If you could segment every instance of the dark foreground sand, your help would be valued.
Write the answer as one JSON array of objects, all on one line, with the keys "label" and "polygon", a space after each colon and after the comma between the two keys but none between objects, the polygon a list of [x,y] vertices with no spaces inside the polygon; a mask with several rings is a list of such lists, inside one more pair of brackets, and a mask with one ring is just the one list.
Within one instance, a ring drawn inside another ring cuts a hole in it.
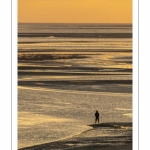
[{"label": "dark foreground sand", "polygon": [[117,124],[113,123],[102,123],[98,125],[88,125],[92,127],[93,128],[80,134],[67,139],[65,139],[58,141],[44,144],[20,149],[21,150],[77,150],[75,149],[80,150],[132,150],[132,123],[121,123]]}]

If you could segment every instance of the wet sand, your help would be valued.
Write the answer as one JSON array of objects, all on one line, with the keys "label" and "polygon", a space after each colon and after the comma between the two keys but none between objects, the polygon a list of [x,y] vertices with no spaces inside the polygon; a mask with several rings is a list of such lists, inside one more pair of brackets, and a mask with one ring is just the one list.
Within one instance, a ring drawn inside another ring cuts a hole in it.
[{"label": "wet sand", "polygon": [[18,33],[18,37],[52,37],[50,36],[57,37],[66,37],[81,38],[132,38],[132,33]]},{"label": "wet sand", "polygon": [[[80,134],[70,138],[54,142],[42,144],[40,145],[29,147],[23,148],[19,150],[61,150],[76,150],[74,149],[83,150],[100,150],[98,149],[107,150],[132,150],[132,123],[100,123],[102,124],[90,125],[88,125],[92,127],[92,129],[85,131]],[[109,136],[105,135],[105,130],[111,130],[112,133],[113,131],[113,135]],[[103,131],[103,136],[102,134]]]},{"label": "wet sand", "polygon": [[[44,107],[39,105],[42,98],[44,106],[54,106],[46,99],[45,95],[50,97],[52,94],[52,102],[61,99],[66,96],[66,94],[70,92],[69,99],[75,99],[75,101],[80,102],[80,98],[84,98],[80,94],[84,93],[85,99],[90,98],[89,102],[94,99],[94,95],[105,92],[106,94],[118,94],[122,93],[131,95],[132,91],[132,48],[131,44],[132,33],[127,30],[125,34],[123,30],[114,33],[113,27],[111,30],[112,32],[104,30],[103,33],[99,32],[95,29],[99,29],[99,25],[94,25],[94,33],[89,25],[85,29],[85,25],[81,25],[82,33],[77,33],[76,31],[81,27],[75,27],[76,30],[72,30],[74,26],[67,32],[69,26],[63,30],[58,28],[57,32],[53,31],[53,29],[39,30],[40,26],[32,25],[32,30],[26,31],[24,27],[19,31],[18,35],[19,39],[18,44],[18,86],[22,88],[20,92],[19,98],[20,105],[18,105],[20,111],[34,112],[34,114],[43,114],[43,110],[50,115],[54,114]],[[20,141],[22,138],[29,139],[20,142],[24,145],[20,150],[73,150],[77,149],[80,150],[132,150],[132,123],[125,122],[127,123],[102,123],[99,125],[88,125],[88,127],[92,129],[80,133],[76,132],[77,135],[68,138],[53,142],[49,142],[50,136],[41,142],[38,142],[38,138],[32,134],[31,130],[20,132]],[[56,134],[52,132],[54,126],[50,126],[52,129],[51,131],[43,129],[46,133],[41,132],[45,137],[48,134]],[[70,117],[71,119],[77,115],[80,110],[76,104],[78,111]],[[39,98],[38,92],[43,90],[43,95]],[[36,141],[32,144],[29,144],[28,142],[33,139]],[[77,99],[73,97],[74,92],[79,98]],[[61,94],[56,95],[54,91],[61,92]],[[105,25],[100,27],[100,29],[105,29]],[[27,88],[32,91],[22,91]],[[118,105],[118,108],[127,107]],[[124,25],[127,27],[131,27],[131,25]],[[105,108],[105,102],[104,105],[99,105]],[[27,108],[23,107],[28,103]],[[24,99],[29,96],[29,104],[28,99]],[[106,97],[105,101],[110,101]],[[65,107],[63,106],[63,110],[59,113],[63,112]],[[125,96],[121,95],[119,99]],[[119,105],[121,101],[117,101]],[[78,125],[74,124],[74,128]],[[66,132],[68,130],[68,126],[65,131]],[[55,24],[50,28],[55,27]],[[116,28],[120,26],[116,25],[115,26]],[[108,109],[104,114],[110,110]],[[30,132],[31,136],[27,134]],[[37,92],[33,91],[37,89]],[[89,96],[85,96],[88,94],[89,92]],[[63,104],[63,101],[59,101]],[[59,32],[62,30],[63,33]],[[83,110],[84,105],[81,109]],[[83,124],[86,126],[87,123]],[[24,97],[21,94],[25,95]],[[34,107],[35,113],[33,110]]]}]

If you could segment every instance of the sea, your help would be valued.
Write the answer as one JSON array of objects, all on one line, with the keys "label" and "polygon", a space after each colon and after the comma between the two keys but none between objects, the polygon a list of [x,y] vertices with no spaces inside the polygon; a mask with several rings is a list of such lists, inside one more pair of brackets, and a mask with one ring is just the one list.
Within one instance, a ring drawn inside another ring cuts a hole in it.
[{"label": "sea", "polygon": [[[100,24],[96,23],[91,24],[67,23],[19,23],[18,26],[18,149],[66,139],[82,133],[92,128],[92,127],[88,125],[95,124],[95,113],[98,109],[100,116],[100,123],[132,123],[132,24]],[[113,133],[109,131],[106,135],[110,137]],[[106,136],[102,134],[101,136]]]}]

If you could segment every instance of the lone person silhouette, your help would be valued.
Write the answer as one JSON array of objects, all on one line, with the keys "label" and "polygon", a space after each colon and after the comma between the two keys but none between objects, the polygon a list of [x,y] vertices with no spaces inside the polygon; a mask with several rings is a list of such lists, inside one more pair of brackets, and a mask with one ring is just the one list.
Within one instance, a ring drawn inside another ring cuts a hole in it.
[{"label": "lone person silhouette", "polygon": [[99,113],[100,112],[96,111],[95,116],[95,125],[97,120],[99,125]]}]

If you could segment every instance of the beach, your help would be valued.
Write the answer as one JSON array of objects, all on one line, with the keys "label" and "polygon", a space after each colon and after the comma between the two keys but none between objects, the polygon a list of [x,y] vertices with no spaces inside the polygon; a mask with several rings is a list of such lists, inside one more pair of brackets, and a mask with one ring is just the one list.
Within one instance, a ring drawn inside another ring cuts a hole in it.
[{"label": "beach", "polygon": [[[29,150],[74,149],[96,150],[100,149],[109,150],[128,150],[132,149],[132,26],[129,24],[74,24],[19,24],[18,33],[18,149],[23,150]],[[100,124],[95,124],[95,118],[94,114],[97,109],[100,114]]]},{"label": "beach", "polygon": [[[41,149],[45,150],[54,149],[52,150],[64,149],[71,150],[75,149],[84,150],[97,150],[101,149],[106,150],[132,150],[132,128],[131,130],[132,124],[130,123],[102,123],[100,124],[89,125],[93,127],[93,128],[81,133],[82,134],[77,135],[73,137],[55,142],[53,142],[36,146],[20,149],[23,150],[29,150],[27,149],[34,150],[41,150]],[[107,135],[108,131],[112,133],[111,137]]]}]

